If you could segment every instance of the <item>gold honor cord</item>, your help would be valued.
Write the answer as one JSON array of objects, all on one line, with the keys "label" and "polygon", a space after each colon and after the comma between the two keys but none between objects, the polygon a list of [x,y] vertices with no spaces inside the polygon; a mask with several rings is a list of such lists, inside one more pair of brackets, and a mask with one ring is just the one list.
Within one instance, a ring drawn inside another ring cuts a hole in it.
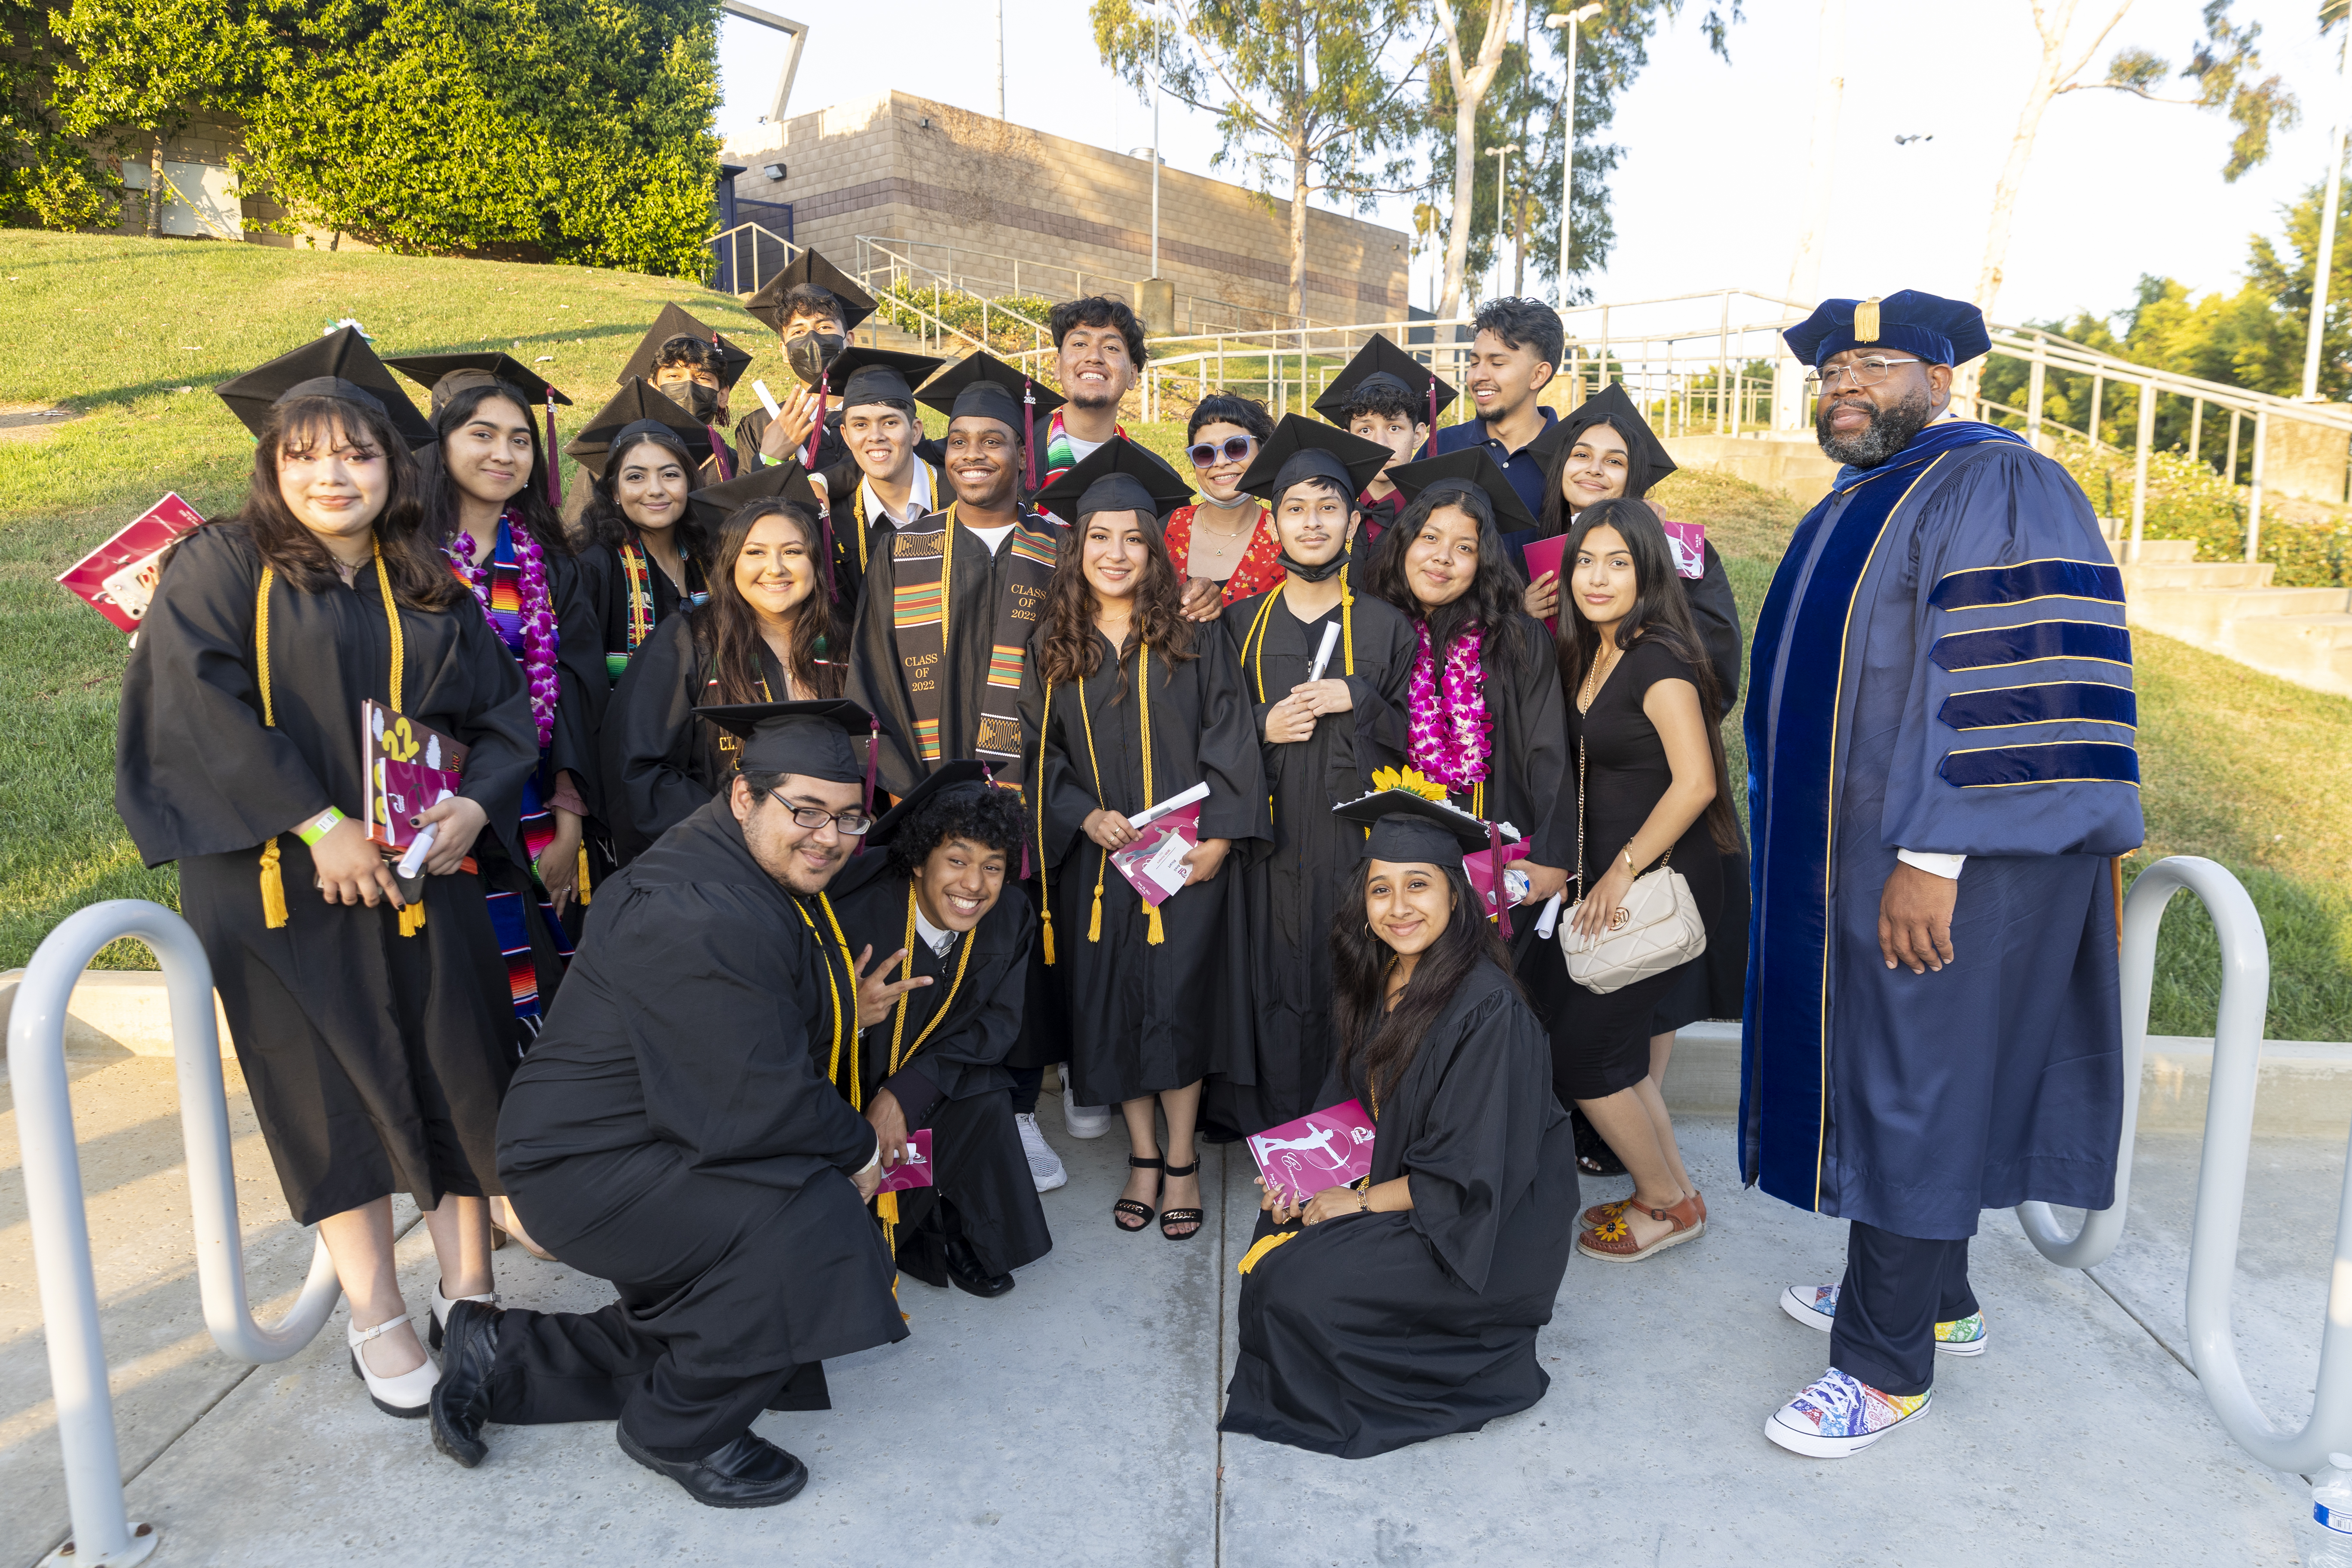
[{"label": "gold honor cord", "polygon": [[1023,786],[1036,791],[1036,840],[1042,921],[1041,942],[1043,963],[1048,967],[1055,966],[1056,958],[1050,895],[1050,877],[1045,861],[1044,782],[1045,736],[1050,733],[1053,682],[1049,676],[1045,681],[1044,711],[1039,728],[1036,776]]},{"label": "gold honor cord", "polygon": [[[256,601],[257,680],[262,702],[264,727],[276,729],[268,639],[268,602],[274,581],[274,568],[265,563],[258,582]],[[390,650],[389,706],[394,713],[402,711],[404,639],[383,562],[380,539],[372,533],[372,553],[389,629]],[[272,835],[259,858],[259,889],[267,930],[283,929],[289,919],[285,897],[278,836]],[[402,907],[398,914],[401,935],[411,936],[425,922],[422,900]]]},{"label": "gold honor cord", "polygon": [[[838,982],[831,969],[829,957],[825,963],[833,1023],[827,1079],[837,1087],[842,1085],[841,1070],[844,1038],[844,1012]],[[856,963],[845,937],[825,894],[818,893],[818,901],[826,912],[833,934],[852,979],[852,1002],[854,1010]],[[856,1047],[857,1032],[853,1028],[849,1033],[851,1043],[851,1077],[846,1089],[854,1110],[862,1110],[862,1089],[857,1079],[858,1056]],[[822,945],[823,938],[799,898],[791,900],[813,935]]]},{"label": "gold honor cord", "polygon": [[[1261,704],[1268,700],[1262,668],[1265,628],[1275,605],[1286,584],[1279,584],[1267,595],[1244,639],[1245,656],[1253,659],[1252,668]],[[1352,625],[1353,595],[1348,585],[1348,567],[1340,569],[1341,605],[1345,674],[1352,677],[1356,672]]]},{"label": "gold honor cord", "polygon": [[[950,986],[938,1009],[912,1045],[900,1051],[911,992],[902,992],[897,1005],[887,1070],[894,1075],[919,1050],[947,1016],[967,969],[977,933],[965,933],[958,963]],[[877,1194],[874,1201],[877,1215],[884,1226],[886,1244],[895,1259],[895,1231],[898,1219],[898,1194],[894,1192]],[[908,916],[902,948],[904,954],[900,974],[901,981],[912,976],[912,953],[916,937],[917,897],[910,881],[908,898]]]},{"label": "gold honor cord", "polygon": [[[1138,681],[1143,793],[1147,809],[1155,798],[1149,692],[1149,644],[1139,645]],[[1079,679],[1082,721],[1098,805],[1108,810],[1091,731],[1091,719],[1085,694],[1085,677]],[[1100,850],[1087,937],[1089,943],[1100,941],[1103,889],[1109,851]],[[1164,942],[1164,926],[1159,905],[1144,900],[1148,918],[1147,943],[1157,946]]]}]

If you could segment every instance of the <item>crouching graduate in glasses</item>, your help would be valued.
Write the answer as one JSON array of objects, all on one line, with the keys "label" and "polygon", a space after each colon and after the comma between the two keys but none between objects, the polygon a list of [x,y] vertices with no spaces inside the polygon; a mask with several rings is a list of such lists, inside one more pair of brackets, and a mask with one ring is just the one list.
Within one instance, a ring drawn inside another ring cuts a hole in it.
[{"label": "crouching graduate in glasses", "polygon": [[835,1065],[835,1084],[877,1130],[886,1168],[908,1156],[911,1131],[929,1129],[932,1184],[884,1194],[876,1201],[901,1270],[928,1284],[994,1298],[1013,1289],[1013,1270],[1043,1257],[1053,1246],[1013,1110],[1013,1076],[1003,1065],[1023,1028],[1024,994],[1038,919],[1016,883],[1025,819],[1020,792],[993,785],[984,763],[967,760],[944,763],[876,824],[830,893],[852,948],[892,954],[881,973],[908,986]]},{"label": "crouching graduate in glasses", "polygon": [[885,1170],[875,1129],[825,1079],[825,1066],[853,1045],[863,1012],[878,1016],[898,994],[877,974],[866,994],[824,892],[866,830],[863,760],[849,743],[869,722],[856,704],[840,700],[751,705],[708,711],[742,736],[736,778],[602,888],[567,984],[506,1100],[499,1122],[499,1163],[534,1237],[568,1265],[613,1282],[619,1300],[593,1314],[544,1313],[463,1300],[451,1316],[431,1415],[436,1446],[468,1468],[486,1457],[485,1425],[615,1421],[620,1448],[713,1507],[760,1507],[788,1501],[808,1479],[803,1462],[750,1430],[763,1409],[827,1409],[821,1362],[905,1337],[888,1252],[865,1209]]}]

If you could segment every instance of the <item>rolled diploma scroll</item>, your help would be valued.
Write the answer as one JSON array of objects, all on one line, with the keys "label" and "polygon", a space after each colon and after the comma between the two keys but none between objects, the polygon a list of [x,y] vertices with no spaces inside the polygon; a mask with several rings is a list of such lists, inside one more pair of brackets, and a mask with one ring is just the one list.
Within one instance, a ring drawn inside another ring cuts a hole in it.
[{"label": "rolled diploma scroll", "polygon": [[1342,629],[1337,621],[1326,626],[1319,649],[1310,668],[1308,682],[1320,680]]},{"label": "rolled diploma scroll", "polygon": [[1556,923],[1562,908],[1564,893],[1554,893],[1547,902],[1538,918],[1536,928],[1537,936],[1540,940],[1549,940],[1552,937]]},{"label": "rolled diploma scroll", "polygon": [[781,407],[762,380],[755,380],[752,384],[752,389],[759,397],[765,411],[771,419],[780,417]]},{"label": "rolled diploma scroll", "polygon": [[421,829],[398,864],[396,869],[397,875],[403,879],[415,879],[421,872],[424,862],[437,839],[437,824],[429,824]]}]

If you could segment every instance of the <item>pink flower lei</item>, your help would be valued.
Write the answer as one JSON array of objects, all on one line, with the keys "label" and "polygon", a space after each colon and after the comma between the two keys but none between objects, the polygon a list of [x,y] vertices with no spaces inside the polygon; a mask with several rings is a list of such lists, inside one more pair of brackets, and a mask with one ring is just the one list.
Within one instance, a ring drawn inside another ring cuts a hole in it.
[{"label": "pink flower lei", "polygon": [[[550,745],[560,688],[556,671],[558,635],[546,574],[544,552],[538,540],[509,511],[500,516],[512,544],[518,573],[518,610],[524,640],[523,660],[539,747],[543,752]],[[462,530],[444,546],[456,574],[466,582],[487,616],[492,607],[495,559],[476,563],[477,543],[468,531]]]},{"label": "pink flower lei", "polygon": [[1416,625],[1417,648],[1409,688],[1409,758],[1413,767],[1428,777],[1453,789],[1465,789],[1487,778],[1491,747],[1491,726],[1479,678],[1479,655],[1483,640],[1482,629],[1473,626],[1456,636],[1446,651],[1442,676],[1437,669],[1427,624]]}]

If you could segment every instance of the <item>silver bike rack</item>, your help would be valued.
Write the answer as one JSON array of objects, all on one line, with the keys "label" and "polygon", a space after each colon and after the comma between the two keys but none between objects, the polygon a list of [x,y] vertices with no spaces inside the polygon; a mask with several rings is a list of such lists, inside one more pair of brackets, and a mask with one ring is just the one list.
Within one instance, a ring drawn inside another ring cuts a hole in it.
[{"label": "silver bike rack", "polygon": [[2352,1449],[2352,1161],[2340,1195],[2332,1277],[2313,1410],[2293,1433],[2276,1428],[2254,1401],[2235,1352],[2231,1296],[2239,1246],[2269,985],[2268,948],[2259,916],[2243,887],[2221,865],[2200,858],[2171,857],[2139,874],[2124,906],[2121,987],[2125,1021],[2126,1105],[2113,1207],[2086,1216],[2082,1231],[2070,1241],[2060,1233],[2046,1204],[2019,1205],[2020,1224],[2042,1254],[2062,1266],[2088,1268],[2110,1257],[2123,1229],[2158,925],[2172,897],[2185,888],[2204,903],[2217,931],[2222,972],[2206,1121],[2192,1225],[2186,1310],[2190,1364],[2220,1423],[2252,1457],[2280,1472],[2308,1475],[2326,1468],[2329,1453]]},{"label": "silver bike rack", "polygon": [[86,907],[58,924],[37,950],[19,984],[10,1017],[6,1056],[14,1090],[26,1196],[68,1497],[72,1537],[46,1563],[106,1568],[142,1562],[160,1542],[155,1527],[128,1521],[63,1047],[63,1033],[72,990],[92,956],[114,940],[135,937],[156,953],[167,985],[201,1295],[207,1327],[222,1352],[241,1362],[267,1365],[300,1351],[322,1326],[341,1296],[331,1260],[320,1241],[299,1300],[279,1325],[266,1329],[255,1322],[248,1303],[210,965],[194,933],[180,916],[149,900],[118,900]]}]

